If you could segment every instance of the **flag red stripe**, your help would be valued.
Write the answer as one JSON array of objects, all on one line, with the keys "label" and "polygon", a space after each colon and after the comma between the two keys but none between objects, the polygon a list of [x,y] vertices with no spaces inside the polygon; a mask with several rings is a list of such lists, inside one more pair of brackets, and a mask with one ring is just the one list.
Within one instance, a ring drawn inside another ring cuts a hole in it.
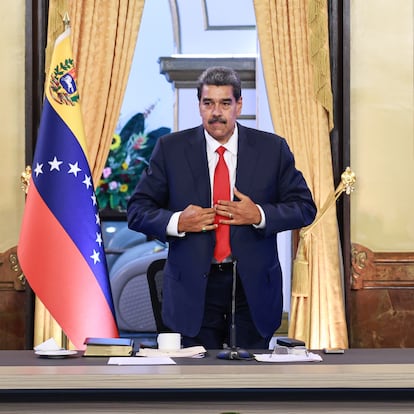
[{"label": "flag red stripe", "polygon": [[[18,250],[19,259],[23,272],[27,278],[31,287],[58,323],[65,320],[65,332],[78,349],[83,349],[83,341],[87,336],[113,337],[117,329],[111,310],[93,273],[76,246],[40,196],[33,182],[29,192]],[[113,325],[105,324],[97,326],[99,320],[113,321]],[[38,277],[42,275],[56,275],[53,277]]]}]

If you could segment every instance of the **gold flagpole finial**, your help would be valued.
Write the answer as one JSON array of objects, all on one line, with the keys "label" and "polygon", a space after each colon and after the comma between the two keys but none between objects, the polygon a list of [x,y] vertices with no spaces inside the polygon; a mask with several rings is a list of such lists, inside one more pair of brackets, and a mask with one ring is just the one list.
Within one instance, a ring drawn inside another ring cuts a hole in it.
[{"label": "gold flagpole finial", "polygon": [[30,165],[27,165],[25,171],[21,173],[21,188],[27,195],[31,177],[32,170]]},{"label": "gold flagpole finial", "polygon": [[70,28],[70,20],[68,12],[65,12],[64,17],[63,15],[63,20],[65,28],[65,30],[69,28]]}]

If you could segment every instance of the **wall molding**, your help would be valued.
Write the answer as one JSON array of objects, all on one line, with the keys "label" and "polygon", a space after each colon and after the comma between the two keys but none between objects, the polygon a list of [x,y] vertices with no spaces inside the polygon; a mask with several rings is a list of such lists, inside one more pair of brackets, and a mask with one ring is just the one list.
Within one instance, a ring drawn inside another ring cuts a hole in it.
[{"label": "wall molding", "polygon": [[352,246],[352,257],[351,290],[383,288],[414,288],[414,252],[374,252],[362,245],[353,243]]},{"label": "wall molding", "polygon": [[375,252],[360,244],[352,244],[352,254],[351,289],[348,297],[350,346],[357,348],[410,348],[414,346],[414,252]]},{"label": "wall molding", "polygon": [[165,75],[166,79],[173,84],[174,88],[196,88],[198,78],[203,71],[209,67],[214,66],[225,66],[230,67],[237,71],[240,77],[243,89],[254,89],[256,86],[256,58],[248,56],[238,57],[224,57],[214,56],[196,57],[188,55],[183,55],[179,56],[159,57],[160,73]]},{"label": "wall molding", "polygon": [[26,301],[26,282],[19,264],[17,253],[17,246],[13,246],[4,252],[0,252],[0,349],[25,349],[27,341],[26,334],[26,318],[27,314],[25,305]]}]

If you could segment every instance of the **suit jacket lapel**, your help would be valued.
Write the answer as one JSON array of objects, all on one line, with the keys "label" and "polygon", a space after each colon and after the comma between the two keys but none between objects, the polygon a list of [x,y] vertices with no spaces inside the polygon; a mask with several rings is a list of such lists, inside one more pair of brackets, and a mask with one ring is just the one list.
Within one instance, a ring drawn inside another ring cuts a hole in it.
[{"label": "suit jacket lapel", "polygon": [[[236,181],[235,185],[238,190],[245,193],[248,192],[252,185],[254,185],[255,169],[258,168],[259,156],[254,140],[247,134],[246,128],[238,124],[238,150],[236,174]],[[230,226],[230,235],[231,239],[238,237],[236,236],[237,232],[241,230],[244,226]]]},{"label": "suit jacket lapel", "polygon": [[253,141],[249,136],[245,127],[238,124],[238,152],[236,176],[236,182],[235,184],[239,191],[244,192],[248,190],[254,184],[253,180],[256,167],[259,160],[259,154]]},{"label": "suit jacket lapel", "polygon": [[201,126],[194,130],[195,132],[193,136],[189,136],[188,144],[185,148],[186,157],[190,166],[190,170],[193,177],[195,191],[199,198],[201,207],[211,207],[211,197],[210,182],[206,149],[206,144],[203,127]]}]

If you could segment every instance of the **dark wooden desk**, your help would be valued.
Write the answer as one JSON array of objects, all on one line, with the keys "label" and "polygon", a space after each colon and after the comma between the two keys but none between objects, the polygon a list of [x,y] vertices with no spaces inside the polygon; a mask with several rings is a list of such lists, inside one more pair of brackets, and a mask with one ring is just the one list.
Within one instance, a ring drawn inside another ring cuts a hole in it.
[{"label": "dark wooden desk", "polygon": [[[288,363],[260,363],[256,361],[223,361],[216,358],[216,351],[210,351],[205,359],[176,359],[177,365],[145,366],[108,366],[106,358],[87,358],[79,356],[62,359],[47,359],[38,357],[31,351],[0,351],[0,400],[14,405],[23,399],[42,404],[48,403],[73,405],[74,400],[83,406],[105,403],[107,408],[114,404],[130,404],[135,412],[162,412],[161,404],[188,407],[192,404],[196,404],[200,413],[221,411],[201,411],[212,406],[242,404],[244,408],[268,404],[270,411],[246,411],[242,412],[275,412],[275,406],[286,409],[286,405],[309,403],[309,407],[319,404],[335,406],[336,412],[360,412],[356,411],[340,411],[340,405],[370,403],[369,408],[379,404],[375,412],[390,412],[389,404],[393,404],[391,412],[407,412],[396,408],[414,407],[414,349],[355,349],[345,351],[344,355],[322,355],[324,362]],[[138,411],[142,404],[146,405],[144,411]],[[156,405],[156,411],[150,411]]]}]

